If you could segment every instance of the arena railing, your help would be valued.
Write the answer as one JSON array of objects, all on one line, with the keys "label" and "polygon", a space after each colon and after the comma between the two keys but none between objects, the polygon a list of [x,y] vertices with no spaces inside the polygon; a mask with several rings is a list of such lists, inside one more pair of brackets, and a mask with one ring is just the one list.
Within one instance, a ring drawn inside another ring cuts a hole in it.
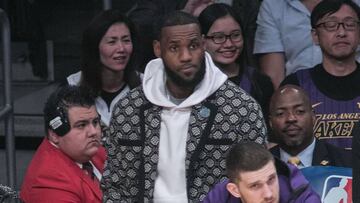
[{"label": "arena railing", "polygon": [[4,105],[0,109],[0,120],[4,120],[5,132],[5,140],[6,154],[7,184],[12,188],[16,188],[16,168],[15,145],[14,126],[13,103],[11,91],[11,83],[12,79],[11,68],[11,47],[10,26],[8,18],[4,10],[0,9],[1,38],[2,46],[1,46],[3,57],[2,67],[3,69],[3,78],[4,86],[3,84],[4,92]]}]

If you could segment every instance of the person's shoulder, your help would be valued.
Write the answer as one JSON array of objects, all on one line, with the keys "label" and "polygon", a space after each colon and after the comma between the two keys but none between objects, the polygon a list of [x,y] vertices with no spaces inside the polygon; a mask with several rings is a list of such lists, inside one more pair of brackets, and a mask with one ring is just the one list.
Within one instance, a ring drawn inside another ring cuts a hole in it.
[{"label": "person's shoulder", "polygon": [[359,78],[360,80],[360,66],[359,62],[356,62],[356,66],[357,65],[355,72],[354,70],[354,75],[356,76],[354,76],[357,80],[357,82]]},{"label": "person's shoulder", "polygon": [[[219,108],[219,112],[223,112],[225,113],[231,110],[236,116],[242,117],[256,114],[256,117],[263,119],[263,115],[259,104],[250,94],[246,92],[237,85],[231,81],[227,80],[215,93],[214,101],[213,104]],[[244,121],[244,119],[237,120],[240,122]]]},{"label": "person's shoulder", "polygon": [[140,85],[128,91],[126,95],[121,99],[119,101],[117,104],[122,106],[127,105],[130,103],[141,103],[145,102],[146,99],[142,85]]},{"label": "person's shoulder", "polygon": [[351,151],[343,149],[343,148],[338,147],[323,140],[317,140],[318,144],[319,145],[323,145],[327,149],[329,153],[333,154],[339,157],[342,157],[347,158],[343,156],[346,155],[347,155],[347,157],[351,156]]},{"label": "person's shoulder", "polygon": [[277,161],[280,162],[276,166],[277,172],[279,176],[280,194],[281,198],[289,202],[293,202],[298,203],[303,202],[316,203],[320,203],[320,198],[317,193],[313,190],[308,181],[304,176],[301,171],[301,170],[294,166],[290,164],[285,163],[280,160]]},{"label": "person's shoulder", "polygon": [[244,90],[238,85],[229,80],[226,80],[222,86],[220,86],[220,88],[216,91],[220,92],[227,91],[230,93],[231,92],[237,93],[238,94],[233,96],[237,97],[247,96],[251,97],[249,93],[248,93]]},{"label": "person's shoulder", "polygon": [[71,194],[71,196],[77,196],[75,194],[81,194],[82,190],[81,178],[79,174],[75,170],[71,170],[71,168],[66,165],[62,164],[58,165],[54,164],[56,160],[55,158],[54,161],[49,163],[46,167],[39,167],[35,169],[36,173],[29,173],[25,178],[22,186],[21,193],[22,198],[28,200],[28,202],[37,202],[49,200],[59,197],[65,198],[65,195]]},{"label": "person's shoulder", "polygon": [[222,86],[216,91],[216,94],[217,98],[224,98],[228,99],[224,102],[230,103],[234,101],[232,100],[239,100],[243,102],[244,104],[247,103],[253,103],[257,104],[257,103],[253,97],[248,93],[244,90],[242,89],[236,84],[229,80],[226,80]]},{"label": "person's shoulder", "polygon": [[60,180],[71,180],[67,174],[72,174],[70,165],[76,166],[74,162],[58,149],[52,146],[50,142],[45,139],[36,152],[29,166],[28,171],[28,175],[36,177],[43,179]]},{"label": "person's shoulder", "polygon": [[214,186],[203,200],[202,203],[228,203],[239,202],[240,200],[240,199],[233,196],[227,191],[226,186],[229,182],[229,180],[227,179],[225,180],[220,182]]},{"label": "person's shoulder", "polygon": [[43,142],[36,153],[27,170],[21,190],[21,197],[28,202],[42,202],[40,201],[50,202],[50,200],[54,200],[55,196],[61,197],[65,199],[68,198],[76,197],[83,192],[82,181],[82,171],[76,163],[54,147],[48,142]]},{"label": "person's shoulder", "polygon": [[323,140],[316,140],[316,146],[318,149],[318,151],[322,149],[322,150],[326,151],[322,153],[327,153],[330,163],[330,165],[342,167],[351,167],[352,165],[352,161],[351,156],[352,158],[352,152],[349,150],[343,149],[329,143]]},{"label": "person's shoulder", "polygon": [[270,148],[269,149],[269,150],[272,154],[273,156],[279,159],[280,159],[280,148],[278,144]]},{"label": "person's shoulder", "polygon": [[141,85],[127,92],[127,94],[116,103],[114,107],[112,117],[117,117],[117,116],[125,114],[129,116],[132,115],[137,114],[138,111],[140,111],[141,106],[148,104],[149,102],[145,96],[142,86]]},{"label": "person's shoulder", "polygon": [[309,68],[300,69],[292,73],[285,77],[280,86],[286,85],[287,84],[291,84],[299,86],[305,82],[315,81],[323,77],[323,71],[322,64],[318,64],[313,67]]},{"label": "person's shoulder", "polygon": [[40,145],[37,149],[31,161],[30,165],[34,164],[37,169],[38,170],[43,167],[49,168],[50,167],[55,163],[59,161],[58,159],[62,160],[61,159],[60,156],[65,155],[59,151],[59,149],[52,145],[48,139],[46,138],[44,138],[44,139]]}]

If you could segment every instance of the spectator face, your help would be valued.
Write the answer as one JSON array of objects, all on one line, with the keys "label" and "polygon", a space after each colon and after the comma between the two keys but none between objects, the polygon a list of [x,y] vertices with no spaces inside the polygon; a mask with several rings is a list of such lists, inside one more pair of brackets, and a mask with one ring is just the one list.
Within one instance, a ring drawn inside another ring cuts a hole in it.
[{"label": "spectator face", "polygon": [[315,120],[315,117],[309,102],[303,92],[297,89],[291,87],[287,87],[274,93],[274,95],[271,101],[270,110],[270,125],[276,138],[277,138],[279,143],[282,148],[286,149],[290,148],[298,150],[296,151],[301,151],[311,144],[313,140],[313,124]]},{"label": "spectator face", "polygon": [[260,169],[255,171],[247,172],[240,172],[238,183],[227,183],[227,190],[234,196],[240,198],[242,203],[279,203],[279,184],[278,179],[273,161],[271,161]]},{"label": "spectator face", "polygon": [[229,65],[236,63],[236,59],[238,58],[242,51],[243,47],[243,39],[240,26],[231,16],[228,15],[218,19],[214,22],[210,28],[206,38],[206,49],[210,54],[216,64],[219,64],[220,68]]},{"label": "spectator face", "polygon": [[63,136],[57,136],[54,132],[50,131],[49,138],[60,150],[66,154],[76,162],[83,163],[91,159],[95,155],[97,151],[100,146],[101,133],[100,124],[99,126],[100,119],[96,110],[95,106],[88,107],[81,107],[75,106],[68,109],[68,118],[71,128],[69,132]]},{"label": "spectator face", "polygon": [[114,72],[123,71],[126,67],[133,51],[133,46],[130,32],[127,26],[123,23],[116,23],[109,27],[109,28],[105,34],[102,38],[99,44],[100,61],[104,66],[105,69],[108,69]]},{"label": "spectator face", "polygon": [[204,56],[204,43],[198,24],[187,24],[185,25],[180,25],[164,27],[161,32],[161,37],[160,41],[155,41],[154,48],[155,55],[162,58],[168,78],[172,82],[180,86],[194,86],[201,81],[205,73]]},{"label": "spectator face", "polygon": [[[359,20],[355,12],[352,8],[347,5],[342,5],[338,11],[332,14],[327,15],[318,21],[317,26],[312,32],[314,42],[320,46],[322,50],[324,58],[328,58],[338,60],[354,59],[357,47],[359,43]],[[339,24],[336,23],[343,23]]]}]

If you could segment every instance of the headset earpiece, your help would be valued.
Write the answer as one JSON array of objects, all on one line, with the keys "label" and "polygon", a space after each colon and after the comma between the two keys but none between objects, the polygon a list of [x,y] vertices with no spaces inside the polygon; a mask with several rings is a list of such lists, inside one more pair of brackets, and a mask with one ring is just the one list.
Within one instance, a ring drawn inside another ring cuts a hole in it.
[{"label": "headset earpiece", "polygon": [[55,111],[54,113],[54,117],[49,122],[49,126],[57,135],[62,136],[66,135],[70,130],[70,125],[67,118],[67,115],[62,107],[58,106]]}]

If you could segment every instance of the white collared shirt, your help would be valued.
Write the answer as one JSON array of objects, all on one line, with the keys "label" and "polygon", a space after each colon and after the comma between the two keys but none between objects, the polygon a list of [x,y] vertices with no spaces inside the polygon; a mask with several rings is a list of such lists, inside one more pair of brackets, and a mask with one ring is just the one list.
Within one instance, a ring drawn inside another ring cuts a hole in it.
[{"label": "white collared shirt", "polygon": [[[100,182],[102,177],[102,176],[100,172],[96,167],[90,160],[89,162],[93,167],[93,172],[96,177]],[[80,169],[84,168],[83,167],[82,168],[83,164],[76,162],[76,163],[80,168]]]},{"label": "white collared shirt", "polygon": [[[300,159],[301,163],[298,166],[299,169],[307,167],[312,166],[313,152],[314,152],[315,144],[315,138],[312,143],[306,148],[303,151],[296,155]],[[292,156],[280,148],[280,159],[286,163],[287,163],[288,159]]]}]

